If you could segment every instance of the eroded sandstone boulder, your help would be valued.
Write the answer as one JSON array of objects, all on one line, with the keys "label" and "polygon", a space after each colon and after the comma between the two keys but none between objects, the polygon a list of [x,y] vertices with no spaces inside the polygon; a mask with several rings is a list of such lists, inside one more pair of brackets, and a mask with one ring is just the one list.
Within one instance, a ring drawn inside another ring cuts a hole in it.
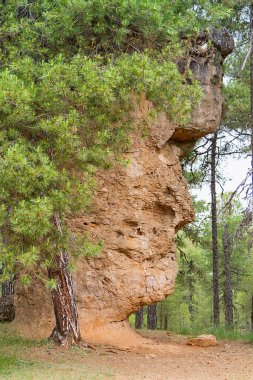
[{"label": "eroded sandstone boulder", "polygon": [[[143,139],[137,129],[133,135],[131,149],[124,155],[131,163],[126,167],[116,167],[106,172],[100,171],[97,176],[98,184],[91,213],[80,215],[70,222],[70,227],[81,234],[88,233],[95,243],[102,239],[104,243],[103,253],[97,258],[81,258],[74,273],[75,292],[80,321],[82,336],[90,341],[113,343],[122,341],[122,345],[135,344],[135,335],[129,329],[126,323],[128,316],[143,305],[155,303],[163,299],[172,292],[178,269],[176,259],[175,234],[184,225],[194,219],[194,212],[180,164],[180,149],[177,144],[193,141],[206,134],[215,131],[219,125],[222,109],[222,61],[229,50],[226,44],[226,54],[221,44],[206,34],[194,43],[189,59],[179,63],[181,71],[191,69],[194,75],[201,83],[204,95],[201,104],[193,112],[191,122],[185,129],[171,123],[163,113],[158,114],[156,118],[148,121],[148,137]],[[51,333],[54,323],[53,309],[49,293],[45,289],[36,279],[32,289],[25,290],[18,285],[16,295],[16,318],[13,326],[25,335],[40,337],[47,337]],[[143,97],[135,112],[136,124],[148,119],[149,110],[154,106]]]},{"label": "eroded sandstone boulder", "polygon": [[187,345],[203,347],[213,347],[217,345],[218,344],[217,340],[215,336],[210,334],[203,334],[194,338],[188,339],[186,342]]},{"label": "eroded sandstone boulder", "polygon": [[225,29],[217,30],[213,30],[201,33],[193,43],[188,58],[179,62],[179,68],[182,73],[191,70],[194,78],[202,84],[203,96],[201,103],[193,111],[191,121],[185,128],[176,128],[172,138],[173,140],[183,142],[196,141],[197,139],[215,131],[220,124],[222,110],[223,98],[221,92],[223,76],[222,64],[224,60],[234,49],[234,42],[232,38]]}]

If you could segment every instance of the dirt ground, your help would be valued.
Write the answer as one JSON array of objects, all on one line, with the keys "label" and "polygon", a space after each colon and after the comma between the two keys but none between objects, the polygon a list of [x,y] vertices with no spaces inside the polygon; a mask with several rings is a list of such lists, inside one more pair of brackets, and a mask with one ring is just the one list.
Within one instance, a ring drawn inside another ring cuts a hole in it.
[{"label": "dirt ground", "polygon": [[138,347],[129,350],[116,348],[109,346],[98,346],[94,345],[89,349],[81,347],[75,347],[69,350],[65,350],[46,344],[39,346],[21,346],[9,345],[0,349],[0,355],[14,355],[25,361],[30,361],[37,364],[27,368],[21,368],[14,371],[10,371],[8,376],[1,376],[0,370],[0,379],[49,380],[88,380],[92,379],[136,380],[144,379],[149,380],[202,380],[253,380],[253,344],[241,342],[220,342],[218,346],[209,348],[193,347],[185,345],[185,337],[167,333],[147,332],[142,336],[150,338],[145,349]]},{"label": "dirt ground", "polygon": [[108,358],[111,366],[115,367],[115,379],[120,380],[150,379],[157,380],[197,380],[201,379],[210,380],[253,380],[253,345],[240,342],[220,342],[218,346],[206,348],[186,346],[184,342],[186,337],[171,335],[167,336],[164,334],[150,334],[155,342],[159,342],[168,346],[170,352],[167,353],[163,352],[156,354],[157,345],[154,345],[154,354],[145,354],[123,353],[119,355],[120,360],[111,354]]}]

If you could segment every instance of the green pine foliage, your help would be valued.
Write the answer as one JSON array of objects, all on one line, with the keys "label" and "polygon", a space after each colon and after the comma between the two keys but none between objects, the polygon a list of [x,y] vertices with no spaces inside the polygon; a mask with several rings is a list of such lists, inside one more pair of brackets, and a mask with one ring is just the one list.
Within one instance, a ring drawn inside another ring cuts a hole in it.
[{"label": "green pine foliage", "polygon": [[229,0],[219,1],[197,0],[187,0],[183,2],[162,0],[77,0],[61,0],[57,1],[43,0],[11,0],[1,5],[1,18],[4,22],[2,26],[1,33],[4,38],[1,41],[3,60],[10,59],[21,55],[27,55],[40,60],[54,56],[60,53],[71,57],[81,51],[85,54],[94,56],[98,53],[106,56],[109,52],[114,55],[134,50],[141,51],[145,48],[151,48],[157,50],[177,42],[179,35],[184,37],[191,36],[201,28],[205,28],[211,25],[221,25],[226,20],[230,19],[234,3]]},{"label": "green pine foliage", "polygon": [[[6,280],[17,268],[22,269],[24,283],[30,283],[28,272],[36,271],[39,264],[45,269],[51,266],[55,255],[63,248],[75,257],[81,252],[88,255],[95,255],[101,250],[102,242],[94,246],[84,237],[72,236],[65,220],[82,210],[87,210],[91,204],[93,191],[96,186],[94,175],[98,168],[108,169],[116,162],[124,163],[122,154],[129,144],[129,133],[133,128],[132,111],[142,95],[153,102],[155,111],[164,111],[170,119],[183,126],[188,122],[191,109],[202,98],[198,83],[186,84],[172,59],[172,55],[182,54],[184,48],[179,48],[179,36],[181,32],[186,36],[190,33],[188,20],[192,20],[193,32],[197,31],[198,17],[190,1],[187,7],[182,7],[175,2],[169,7],[162,0],[156,2],[63,0],[58,2],[44,1],[17,1],[8,1],[0,6],[1,33],[0,44],[0,60],[1,64],[0,81],[0,233],[2,281]],[[60,218],[62,225],[62,232],[54,224],[54,215]]]}]

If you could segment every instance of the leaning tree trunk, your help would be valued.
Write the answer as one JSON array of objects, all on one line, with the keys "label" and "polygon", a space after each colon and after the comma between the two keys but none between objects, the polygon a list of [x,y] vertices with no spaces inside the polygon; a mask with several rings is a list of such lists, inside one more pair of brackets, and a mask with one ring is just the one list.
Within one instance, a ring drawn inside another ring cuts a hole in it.
[{"label": "leaning tree trunk", "polygon": [[78,316],[73,291],[73,282],[71,274],[68,268],[68,255],[64,252],[62,252],[55,257],[55,268],[49,269],[48,274],[50,279],[56,280],[56,288],[51,291],[52,298],[54,309],[56,324],[50,337],[58,344],[64,346],[69,346],[78,343],[81,339],[78,321]]},{"label": "leaning tree trunk", "polygon": [[147,328],[150,330],[155,330],[157,327],[157,304],[152,304],[154,305],[148,305],[147,320]]},{"label": "leaning tree trunk", "polygon": [[223,241],[224,262],[225,264],[225,285],[224,292],[225,320],[226,326],[231,327],[233,326],[233,295],[231,281],[230,255],[230,238],[227,224],[226,222],[224,226]]},{"label": "leaning tree trunk", "polygon": [[[56,283],[56,288],[51,290],[51,292],[54,309],[56,325],[50,337],[52,339],[58,344],[67,347],[77,343],[81,341],[80,329],[79,328],[77,310],[74,297],[72,277],[68,267],[68,256],[66,252],[63,251],[56,255],[54,261],[54,265],[48,271],[49,280],[54,280]],[[60,234],[62,234],[61,226],[59,218],[56,215],[54,218],[55,224]]]},{"label": "leaning tree trunk", "polygon": [[211,203],[212,225],[212,241],[213,263],[213,315],[214,325],[218,327],[220,320],[219,294],[219,257],[218,248],[217,225],[217,212],[216,189],[216,156],[217,136],[217,132],[215,132],[212,141],[211,164]]},{"label": "leaning tree trunk", "polygon": [[141,307],[137,312],[136,310],[135,317],[135,329],[141,329],[143,324],[143,307]]}]

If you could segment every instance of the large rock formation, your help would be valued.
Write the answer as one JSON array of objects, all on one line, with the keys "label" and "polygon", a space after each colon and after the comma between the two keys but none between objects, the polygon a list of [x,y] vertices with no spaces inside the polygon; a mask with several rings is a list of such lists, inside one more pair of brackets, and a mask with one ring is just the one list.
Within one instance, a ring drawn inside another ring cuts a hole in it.
[{"label": "large rock formation", "polygon": [[[71,228],[81,233],[88,233],[95,242],[102,239],[104,243],[103,253],[97,258],[81,258],[74,274],[75,291],[79,314],[82,337],[95,341],[112,342],[121,338],[126,339],[129,345],[131,339],[125,322],[130,314],[137,310],[142,305],[154,303],[163,299],[173,291],[177,270],[175,239],[176,231],[193,219],[194,213],[186,182],[182,174],[180,163],[180,149],[177,145],[195,141],[200,137],[216,130],[219,125],[222,111],[222,61],[231,50],[232,42],[225,32],[220,34],[212,32],[211,37],[205,33],[194,42],[189,58],[179,63],[180,70],[186,72],[190,68],[203,87],[204,96],[201,104],[193,111],[191,123],[185,128],[179,128],[171,123],[163,113],[148,122],[148,137],[143,139],[137,129],[132,136],[132,148],[124,155],[131,161],[127,167],[115,167],[109,171],[100,171],[97,176],[98,184],[91,213],[80,216],[70,222]],[[16,302],[16,317],[14,326],[25,335],[47,337],[54,326],[53,310],[49,294],[45,290],[44,286],[35,281],[33,288],[26,290],[17,287]],[[136,124],[148,119],[148,112],[153,106],[144,96],[135,112]]]}]

